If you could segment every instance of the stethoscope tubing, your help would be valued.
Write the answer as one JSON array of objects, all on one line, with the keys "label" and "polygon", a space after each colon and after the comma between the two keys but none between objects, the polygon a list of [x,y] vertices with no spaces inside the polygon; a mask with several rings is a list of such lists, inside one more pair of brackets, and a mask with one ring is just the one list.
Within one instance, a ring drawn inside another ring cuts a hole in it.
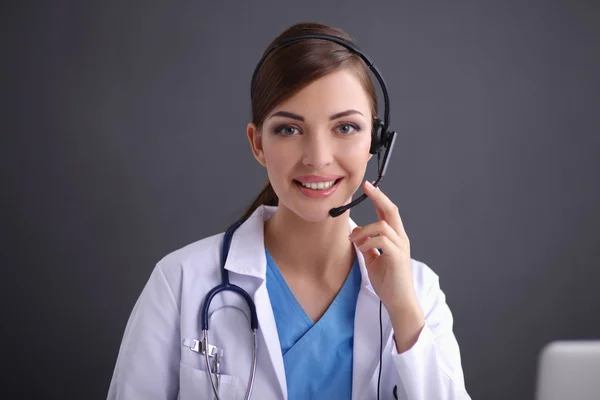
[{"label": "stethoscope tubing", "polygon": [[229,282],[229,275],[225,266],[234,232],[245,220],[239,220],[228,228],[224,236],[221,257],[221,269],[222,283],[218,285],[209,291],[204,300],[200,313],[203,335],[202,341],[207,372],[212,388],[217,400],[220,400],[219,396],[220,380],[220,371],[215,371],[217,374],[217,382],[214,381],[211,370],[209,360],[209,315],[210,305],[214,297],[219,293],[227,291],[234,292],[241,296],[248,305],[250,312],[250,326],[253,337],[253,356],[249,381],[246,392],[245,399],[249,400],[253,389],[255,378],[257,359],[257,337],[258,321],[255,303],[247,292],[240,287]]}]

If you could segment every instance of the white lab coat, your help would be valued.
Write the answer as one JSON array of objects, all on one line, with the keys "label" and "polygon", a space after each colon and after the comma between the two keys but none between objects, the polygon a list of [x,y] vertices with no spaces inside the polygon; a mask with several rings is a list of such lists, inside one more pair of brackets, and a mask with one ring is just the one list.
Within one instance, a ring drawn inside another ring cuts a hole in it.
[{"label": "white lab coat", "polygon": [[[207,376],[204,357],[187,346],[191,340],[202,338],[199,312],[206,293],[221,282],[220,255],[223,233],[196,242],[168,255],[157,264],[134,307],[126,327],[109,390],[108,399],[144,400],[161,399],[177,399],[186,400],[215,399]],[[425,325],[415,346],[400,355],[396,352],[390,320],[383,306],[383,330],[384,344],[380,399],[393,399],[392,390],[397,385],[398,398],[411,400],[470,399],[465,389],[459,347],[452,330],[453,318],[438,283],[438,276],[423,263],[411,260],[417,297],[425,315]],[[263,237],[264,221],[273,215],[276,207],[260,206],[234,234],[225,267],[229,271],[230,281],[246,290],[255,301],[259,324],[257,366],[252,398],[258,400],[287,399],[286,378],[277,330],[266,285],[266,262]],[[238,295],[227,292],[216,296],[211,305],[209,343],[224,349],[220,395],[223,400],[244,399],[252,360],[252,337],[249,326],[247,306]],[[379,357],[379,300],[370,284],[361,253],[357,250],[362,277],[355,314],[352,389],[352,400],[376,399]],[[357,225],[350,219],[349,232]]]}]

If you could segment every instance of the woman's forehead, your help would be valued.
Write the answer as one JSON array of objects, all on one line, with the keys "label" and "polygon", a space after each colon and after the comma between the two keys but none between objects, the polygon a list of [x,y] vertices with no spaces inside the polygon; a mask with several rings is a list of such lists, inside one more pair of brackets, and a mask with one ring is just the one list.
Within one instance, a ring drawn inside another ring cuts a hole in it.
[{"label": "woman's forehead", "polygon": [[351,109],[358,110],[366,119],[370,114],[370,102],[369,97],[355,73],[350,70],[345,69],[331,73],[312,82],[274,108],[270,114],[283,110],[307,117],[312,116],[328,116]]}]

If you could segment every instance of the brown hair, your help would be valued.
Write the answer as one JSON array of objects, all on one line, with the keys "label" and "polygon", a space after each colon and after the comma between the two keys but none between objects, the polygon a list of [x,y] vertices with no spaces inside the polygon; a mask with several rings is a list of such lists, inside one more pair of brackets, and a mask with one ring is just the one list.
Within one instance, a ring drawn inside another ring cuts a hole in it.
[{"label": "brown hair", "polygon": [[[343,46],[334,42],[318,39],[305,39],[294,41],[271,52],[267,57],[257,73],[252,92],[252,122],[260,129],[266,117],[276,106],[316,80],[328,74],[342,69],[349,68],[355,72],[370,99],[372,117],[377,116],[377,98],[376,91],[370,76],[368,67],[360,57]],[[324,34],[336,36],[354,43],[354,41],[348,34],[337,28],[317,23],[299,23],[288,28],[271,42],[265,51],[265,53],[275,44],[289,37],[302,34]],[[246,219],[261,205],[278,206],[278,198],[268,180],[260,193],[243,215],[241,219]]]}]

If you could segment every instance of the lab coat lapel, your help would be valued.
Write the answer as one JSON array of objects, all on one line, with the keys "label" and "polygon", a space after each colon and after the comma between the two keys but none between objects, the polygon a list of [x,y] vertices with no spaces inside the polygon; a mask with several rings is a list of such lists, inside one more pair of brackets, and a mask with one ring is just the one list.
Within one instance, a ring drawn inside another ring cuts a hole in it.
[{"label": "lab coat lapel", "polygon": [[281,398],[287,400],[287,385],[285,376],[285,372],[281,348],[275,321],[265,281],[258,289],[254,295],[254,299],[257,309],[257,313],[259,325],[262,334],[263,340],[267,348],[271,362],[281,389]]},{"label": "lab coat lapel", "polygon": [[[265,344],[269,359],[281,390],[281,398],[287,400],[287,389],[283,359],[275,320],[266,285],[266,259],[264,245],[264,221],[271,217],[276,209],[275,207],[261,206],[237,229],[233,236],[229,253],[225,266],[230,271],[239,274],[258,278],[260,283],[254,292],[248,291],[253,298],[257,312],[259,326],[258,331],[258,364],[262,364],[261,360],[265,355],[265,349],[260,346]],[[267,376],[263,378],[270,380]]]},{"label": "lab coat lapel", "polygon": [[[364,394],[377,371],[379,360],[380,342],[379,321],[379,307],[380,301],[370,283],[362,253],[355,247],[359,262],[362,278],[361,286],[357,300],[354,329],[353,375],[352,388],[352,400],[369,398]],[[388,314],[384,306],[382,312],[383,342],[384,346],[383,353],[390,351],[388,347],[392,333],[392,329]],[[351,230],[356,225],[351,221]]]}]

